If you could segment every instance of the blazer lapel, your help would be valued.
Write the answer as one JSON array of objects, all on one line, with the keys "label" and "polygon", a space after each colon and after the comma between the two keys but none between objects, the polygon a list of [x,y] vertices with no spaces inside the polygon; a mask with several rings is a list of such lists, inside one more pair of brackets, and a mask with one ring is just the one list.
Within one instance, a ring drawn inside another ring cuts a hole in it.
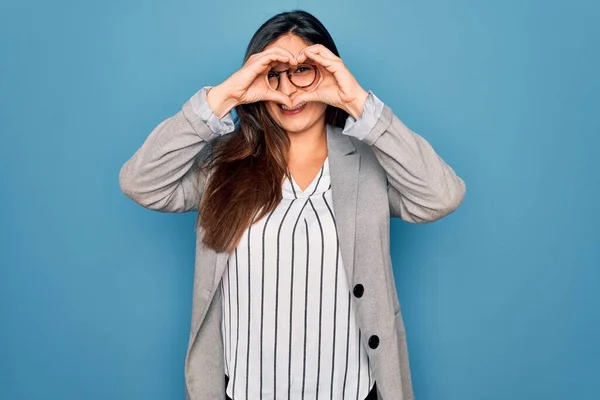
[{"label": "blazer lapel", "polygon": [[213,284],[213,293],[215,288],[219,285],[227,263],[230,253],[224,252],[218,252],[216,256],[215,263],[215,272]]},{"label": "blazer lapel", "polygon": [[338,235],[340,249],[349,287],[351,287],[353,280],[357,198],[360,161],[360,156],[350,138],[342,132],[342,128],[327,125],[328,153],[332,191],[333,207]]}]

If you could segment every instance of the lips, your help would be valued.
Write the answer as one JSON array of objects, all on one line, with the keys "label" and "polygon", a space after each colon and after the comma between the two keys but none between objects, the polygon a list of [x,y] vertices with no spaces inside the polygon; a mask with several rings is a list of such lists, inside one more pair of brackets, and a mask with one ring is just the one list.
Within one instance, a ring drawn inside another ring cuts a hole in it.
[{"label": "lips", "polygon": [[279,104],[279,105],[282,110],[291,111],[295,111],[300,109],[306,105],[307,103],[308,102],[303,102],[301,103],[295,107],[291,109],[286,106],[282,104]]},{"label": "lips", "polygon": [[285,106],[281,104],[279,106],[281,113],[285,116],[289,116],[296,115],[302,112],[305,108],[307,103],[305,102],[304,102],[291,109],[289,109]]}]

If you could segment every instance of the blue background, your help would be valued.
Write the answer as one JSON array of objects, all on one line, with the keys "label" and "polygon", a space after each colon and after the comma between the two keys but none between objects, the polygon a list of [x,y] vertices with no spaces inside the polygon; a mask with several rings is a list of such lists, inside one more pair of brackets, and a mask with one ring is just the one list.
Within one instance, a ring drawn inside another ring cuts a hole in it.
[{"label": "blue background", "polygon": [[315,14],[330,30],[349,69],[366,89],[372,89],[410,128],[424,136],[467,183],[467,196],[457,212],[436,223],[417,226],[394,220],[391,233],[394,270],[407,328],[415,392],[418,400],[597,399],[600,388],[600,311],[599,167],[594,159],[599,145],[600,4],[591,0],[468,1],[464,0],[329,2],[315,1],[253,1],[128,0],[110,1],[0,2],[0,226],[0,399],[184,399],[183,365],[189,331],[194,255],[194,214],[163,214],[145,210],[122,195],[118,183],[118,170],[159,122],[171,115],[201,86],[218,84],[240,67],[245,47],[258,26],[275,13],[299,7]]}]

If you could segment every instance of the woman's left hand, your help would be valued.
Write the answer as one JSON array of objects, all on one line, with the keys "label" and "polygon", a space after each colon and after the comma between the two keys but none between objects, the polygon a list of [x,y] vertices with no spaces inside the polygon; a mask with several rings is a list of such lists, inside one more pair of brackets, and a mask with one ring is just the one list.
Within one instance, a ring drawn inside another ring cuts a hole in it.
[{"label": "woman's left hand", "polygon": [[296,58],[298,64],[305,62],[308,59],[315,61],[322,77],[320,77],[320,82],[313,90],[305,91],[300,90],[291,96],[292,101],[294,106],[305,101],[315,101],[325,103],[341,109],[349,113],[354,119],[358,119],[362,114],[364,104],[369,93],[364,90],[346,67],[341,59],[324,46],[320,44],[305,47]]}]

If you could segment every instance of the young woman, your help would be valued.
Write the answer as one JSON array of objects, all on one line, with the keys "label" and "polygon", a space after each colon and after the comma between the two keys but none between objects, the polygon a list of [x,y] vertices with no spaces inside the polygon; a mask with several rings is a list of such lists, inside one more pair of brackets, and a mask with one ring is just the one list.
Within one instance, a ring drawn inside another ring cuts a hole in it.
[{"label": "young woman", "polygon": [[[364,90],[343,63],[328,31],[314,16],[302,11],[280,13],[264,23],[251,39],[242,68],[219,85],[203,87],[182,105],[182,110],[160,123],[119,173],[122,191],[141,206],[164,212],[198,211],[196,261],[191,334],[185,362],[186,393],[189,400],[237,399],[362,399],[409,400],[413,398],[405,334],[391,266],[389,247],[389,219],[394,216],[413,223],[435,221],[457,209],[465,194],[465,183],[437,154],[427,141],[407,128],[371,91]],[[234,107],[239,117],[235,124],[230,113]]]}]

